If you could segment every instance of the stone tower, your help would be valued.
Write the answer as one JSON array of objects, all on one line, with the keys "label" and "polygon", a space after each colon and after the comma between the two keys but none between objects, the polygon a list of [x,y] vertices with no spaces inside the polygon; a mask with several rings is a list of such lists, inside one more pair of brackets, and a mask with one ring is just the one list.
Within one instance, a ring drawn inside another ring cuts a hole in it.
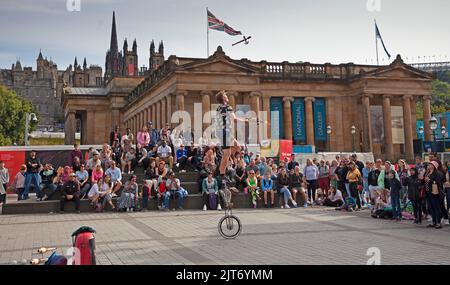
[{"label": "stone tower", "polygon": [[127,39],[125,39],[123,49],[122,75],[125,76],[137,76],[138,74],[138,60],[137,49],[137,45],[136,38],[133,42],[132,50],[128,50],[128,44]]},{"label": "stone tower", "polygon": [[106,80],[108,80],[113,77],[121,74],[120,69],[121,55],[119,52],[118,45],[117,32],[116,27],[115,12],[113,12],[112,26],[111,30],[111,34],[110,47],[106,54],[105,71],[105,76]]},{"label": "stone tower", "polygon": [[161,41],[159,45],[158,52],[155,52],[155,45],[153,39],[150,46],[150,51],[149,66],[150,72],[151,72],[157,69],[163,64],[164,60],[164,48],[163,41]]}]

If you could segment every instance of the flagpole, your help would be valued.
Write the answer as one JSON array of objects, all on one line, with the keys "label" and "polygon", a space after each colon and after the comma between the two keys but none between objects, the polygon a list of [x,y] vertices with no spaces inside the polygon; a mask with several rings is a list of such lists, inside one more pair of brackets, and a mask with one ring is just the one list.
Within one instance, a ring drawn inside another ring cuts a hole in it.
[{"label": "flagpole", "polygon": [[207,57],[209,57],[209,28],[208,13],[208,7],[206,7],[207,15],[207,26],[206,24],[207,30]]},{"label": "flagpole", "polygon": [[376,54],[377,64],[379,67],[379,58],[378,45],[378,41],[377,28],[376,19],[374,20],[375,22],[375,29],[376,45]]}]

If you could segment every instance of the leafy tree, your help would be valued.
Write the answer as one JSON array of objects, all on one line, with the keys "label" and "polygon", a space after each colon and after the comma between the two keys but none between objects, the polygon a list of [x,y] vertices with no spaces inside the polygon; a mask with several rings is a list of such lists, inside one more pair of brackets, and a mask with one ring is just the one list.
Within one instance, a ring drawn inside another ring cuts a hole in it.
[{"label": "leafy tree", "polygon": [[[15,142],[18,145],[24,145],[24,140],[26,113],[33,113],[33,108],[32,103],[20,97],[14,92],[1,85],[0,86],[0,146],[14,145]],[[29,132],[34,128],[34,123],[31,121]]]},{"label": "leafy tree", "polygon": [[[432,84],[432,92],[431,109],[432,115],[436,114],[448,112],[450,111],[450,84],[439,80],[435,80]],[[418,120],[423,120],[423,104],[419,101],[417,105],[416,112]]]}]

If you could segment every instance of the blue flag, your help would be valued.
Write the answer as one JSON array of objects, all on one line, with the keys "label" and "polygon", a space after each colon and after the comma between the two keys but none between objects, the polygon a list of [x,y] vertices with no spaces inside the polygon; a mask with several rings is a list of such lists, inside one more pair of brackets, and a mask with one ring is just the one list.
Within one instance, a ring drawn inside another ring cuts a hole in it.
[{"label": "blue flag", "polygon": [[391,54],[388,52],[383,40],[380,32],[378,27],[376,23],[375,22],[376,36],[376,37],[380,39],[385,52],[386,52],[387,55],[389,59],[391,58]]}]

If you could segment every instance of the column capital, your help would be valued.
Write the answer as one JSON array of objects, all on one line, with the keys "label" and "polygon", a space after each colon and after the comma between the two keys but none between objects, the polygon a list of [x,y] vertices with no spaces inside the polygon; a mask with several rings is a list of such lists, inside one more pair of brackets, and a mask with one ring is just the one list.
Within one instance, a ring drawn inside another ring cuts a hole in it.
[{"label": "column capital", "polygon": [[238,94],[238,92],[236,91],[226,91],[226,93],[228,97],[233,96],[237,96]]},{"label": "column capital", "polygon": [[180,91],[176,91],[176,96],[187,96],[188,95],[188,91],[182,90],[178,90]]},{"label": "column capital", "polygon": [[421,98],[423,98],[423,100],[431,100],[432,98],[432,96],[430,95],[425,95]]},{"label": "column capital", "polygon": [[364,93],[363,95],[362,93],[362,98],[364,99],[368,99],[366,98],[371,99],[373,98],[373,94]]},{"label": "column capital", "polygon": [[411,95],[404,95],[403,94],[402,99],[406,101],[408,100],[412,100],[413,98],[413,96]]},{"label": "column capital", "polygon": [[393,96],[388,94],[383,94],[382,97],[384,99],[392,99]]},{"label": "column capital", "polygon": [[315,102],[316,99],[313,97],[305,97],[304,100],[306,102],[310,101],[311,102]]},{"label": "column capital", "polygon": [[213,94],[213,92],[211,91],[201,91],[200,94],[202,96],[212,96]]},{"label": "column capital", "polygon": [[260,97],[262,96],[262,93],[258,91],[254,91],[250,92],[250,97],[255,97],[253,96]]},{"label": "column capital", "polygon": [[295,100],[294,99],[293,97],[283,97],[283,102],[287,103],[287,102],[291,103]]}]

